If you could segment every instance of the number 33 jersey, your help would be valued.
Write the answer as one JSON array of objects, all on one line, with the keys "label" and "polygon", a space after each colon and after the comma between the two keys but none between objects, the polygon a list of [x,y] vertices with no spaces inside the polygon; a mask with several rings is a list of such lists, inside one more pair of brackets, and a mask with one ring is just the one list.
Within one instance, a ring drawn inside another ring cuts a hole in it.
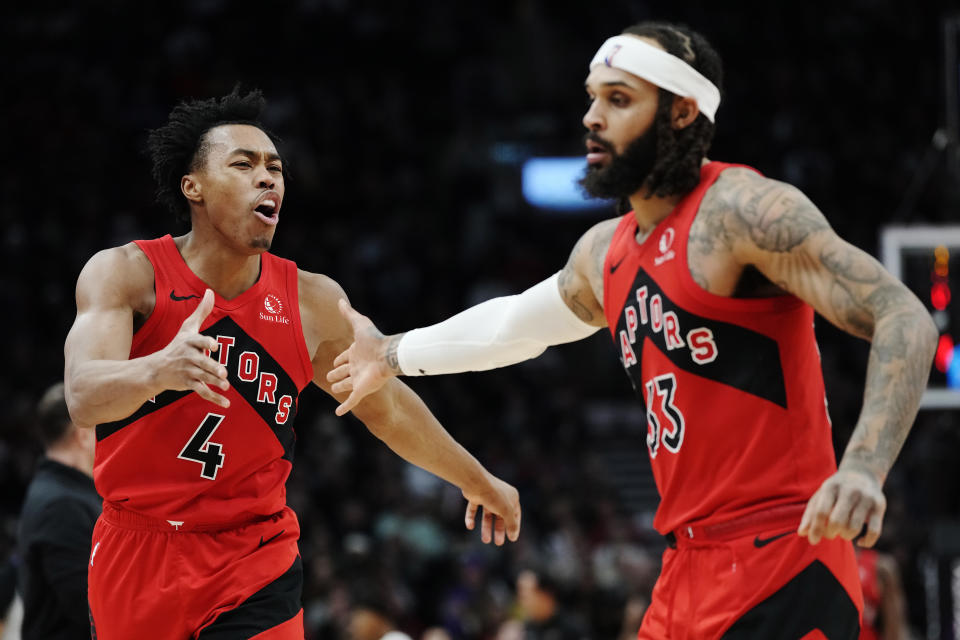
[{"label": "number 33 jersey", "polygon": [[721,297],[705,291],[691,277],[687,257],[689,230],[705,193],[728,164],[714,162],[702,167],[701,181],[641,244],[636,241],[637,224],[631,211],[622,218],[614,234],[604,265],[604,308],[618,355],[646,411],[646,443],[661,500],[653,523],[664,534],[686,525],[718,523],[782,504],[804,503],[836,468],[819,355],[814,333],[812,308],[793,296],[746,299]]},{"label": "number 33 jersey", "polygon": [[[314,375],[300,323],[296,264],[264,252],[258,282],[231,301],[216,295],[214,307],[199,331],[217,340],[219,349],[209,355],[227,368],[229,390],[214,389],[231,400],[228,409],[215,405],[191,391],[164,391],[145,403],[125,420],[98,425],[94,477],[100,496],[121,508],[160,519],[198,523],[241,522],[278,512],[286,506],[285,483],[291,469],[295,439],[293,427],[299,393]],[[136,243],[154,266],[156,306],[145,324],[134,334],[129,358],[145,356],[164,348],[175,336],[185,318],[195,310],[207,287],[186,265],[170,235]]]}]

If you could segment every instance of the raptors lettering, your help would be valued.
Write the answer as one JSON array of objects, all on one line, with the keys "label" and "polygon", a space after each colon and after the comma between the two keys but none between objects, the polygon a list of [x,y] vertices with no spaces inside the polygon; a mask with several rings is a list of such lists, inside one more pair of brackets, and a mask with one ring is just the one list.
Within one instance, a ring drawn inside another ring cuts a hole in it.
[{"label": "raptors lettering", "polygon": [[[238,380],[245,383],[256,383],[257,387],[255,396],[256,402],[261,403],[276,405],[278,409],[273,419],[277,425],[284,425],[290,416],[293,397],[287,393],[276,399],[276,392],[279,378],[273,373],[260,370],[260,356],[254,351],[247,350],[242,352],[236,360],[237,364],[235,374]],[[231,349],[237,342],[235,337],[227,335],[217,335],[216,339],[219,344],[218,362],[229,370],[231,361]]]},{"label": "raptors lettering", "polygon": [[633,347],[637,339],[637,331],[641,326],[648,327],[647,331],[653,333],[662,333],[667,351],[684,348],[689,348],[691,360],[700,366],[713,361],[718,357],[718,351],[712,330],[702,326],[689,330],[684,337],[677,314],[672,310],[664,310],[664,301],[659,292],[649,296],[648,286],[644,285],[636,289],[636,305],[626,305],[624,309],[624,328],[619,333],[619,342],[621,350],[621,361],[626,369],[639,362]]}]

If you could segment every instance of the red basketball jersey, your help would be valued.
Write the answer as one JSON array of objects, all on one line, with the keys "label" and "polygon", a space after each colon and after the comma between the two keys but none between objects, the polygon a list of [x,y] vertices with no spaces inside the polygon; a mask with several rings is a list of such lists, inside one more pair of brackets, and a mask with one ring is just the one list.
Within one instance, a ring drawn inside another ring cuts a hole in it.
[{"label": "red basketball jersey", "polygon": [[[295,439],[293,427],[299,393],[314,377],[300,322],[296,264],[264,252],[259,279],[252,287],[231,301],[216,295],[214,308],[201,327],[201,333],[216,339],[220,349],[211,355],[228,369],[230,408],[224,409],[189,391],[165,391],[148,401],[125,420],[98,425],[94,476],[99,495],[121,508],[171,522],[212,523],[238,522],[279,512],[286,504],[285,483],[291,468]],[[148,320],[134,335],[129,358],[148,355],[165,347],[178,331],[184,319],[195,310],[207,287],[186,265],[170,235],[137,243],[154,267],[156,305]]]},{"label": "red basketball jersey", "polygon": [[661,500],[653,523],[664,534],[685,525],[717,523],[781,504],[805,502],[836,468],[818,350],[814,337],[812,308],[793,296],[753,299],[736,299],[714,295],[702,289],[691,277],[687,259],[688,233],[706,191],[729,164],[713,162],[703,167],[700,182],[640,245],[636,240],[637,225],[632,211],[621,218],[606,257],[604,269],[604,309],[622,363],[646,410],[648,451]]}]

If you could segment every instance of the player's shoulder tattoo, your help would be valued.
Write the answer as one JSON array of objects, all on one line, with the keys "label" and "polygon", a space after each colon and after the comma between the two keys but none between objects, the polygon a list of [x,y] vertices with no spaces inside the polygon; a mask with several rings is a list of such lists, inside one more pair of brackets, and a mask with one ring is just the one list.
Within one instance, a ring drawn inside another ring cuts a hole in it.
[{"label": "player's shoulder tattoo", "polygon": [[723,172],[708,193],[713,207],[722,212],[718,217],[725,223],[726,239],[732,241],[731,232],[744,236],[759,249],[780,253],[790,251],[805,241],[810,235],[830,228],[824,216],[802,192],[794,186],[762,176],[748,169],[733,168]]},{"label": "player's shoulder tattoo", "polygon": [[586,322],[593,322],[597,316],[602,315],[600,306],[603,299],[603,272],[606,255],[619,220],[615,219],[603,221],[593,226],[581,236],[575,245],[564,268],[560,271],[558,284],[562,295],[577,315]]},{"label": "player's shoulder tattoo", "polygon": [[616,218],[603,221],[595,225],[590,231],[591,238],[589,247],[592,270],[600,279],[602,284],[604,264],[615,232],[620,222],[620,218]]},{"label": "player's shoulder tattoo", "polygon": [[561,273],[561,281],[565,278],[570,279],[574,273],[592,282],[599,277],[602,283],[603,266],[608,249],[619,219],[602,221],[588,229],[578,240],[571,252],[564,270],[565,273]]}]

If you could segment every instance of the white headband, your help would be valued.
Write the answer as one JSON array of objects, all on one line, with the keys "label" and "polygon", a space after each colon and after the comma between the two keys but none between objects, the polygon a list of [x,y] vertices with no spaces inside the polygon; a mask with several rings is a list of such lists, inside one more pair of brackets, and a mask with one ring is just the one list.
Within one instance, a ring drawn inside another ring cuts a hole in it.
[{"label": "white headband", "polygon": [[620,35],[607,39],[597,52],[590,64],[590,70],[599,65],[617,68],[629,72],[679,96],[693,98],[696,102],[699,109],[711,122],[715,122],[715,114],[720,102],[720,91],[715,85],[683,60],[634,36]]}]

